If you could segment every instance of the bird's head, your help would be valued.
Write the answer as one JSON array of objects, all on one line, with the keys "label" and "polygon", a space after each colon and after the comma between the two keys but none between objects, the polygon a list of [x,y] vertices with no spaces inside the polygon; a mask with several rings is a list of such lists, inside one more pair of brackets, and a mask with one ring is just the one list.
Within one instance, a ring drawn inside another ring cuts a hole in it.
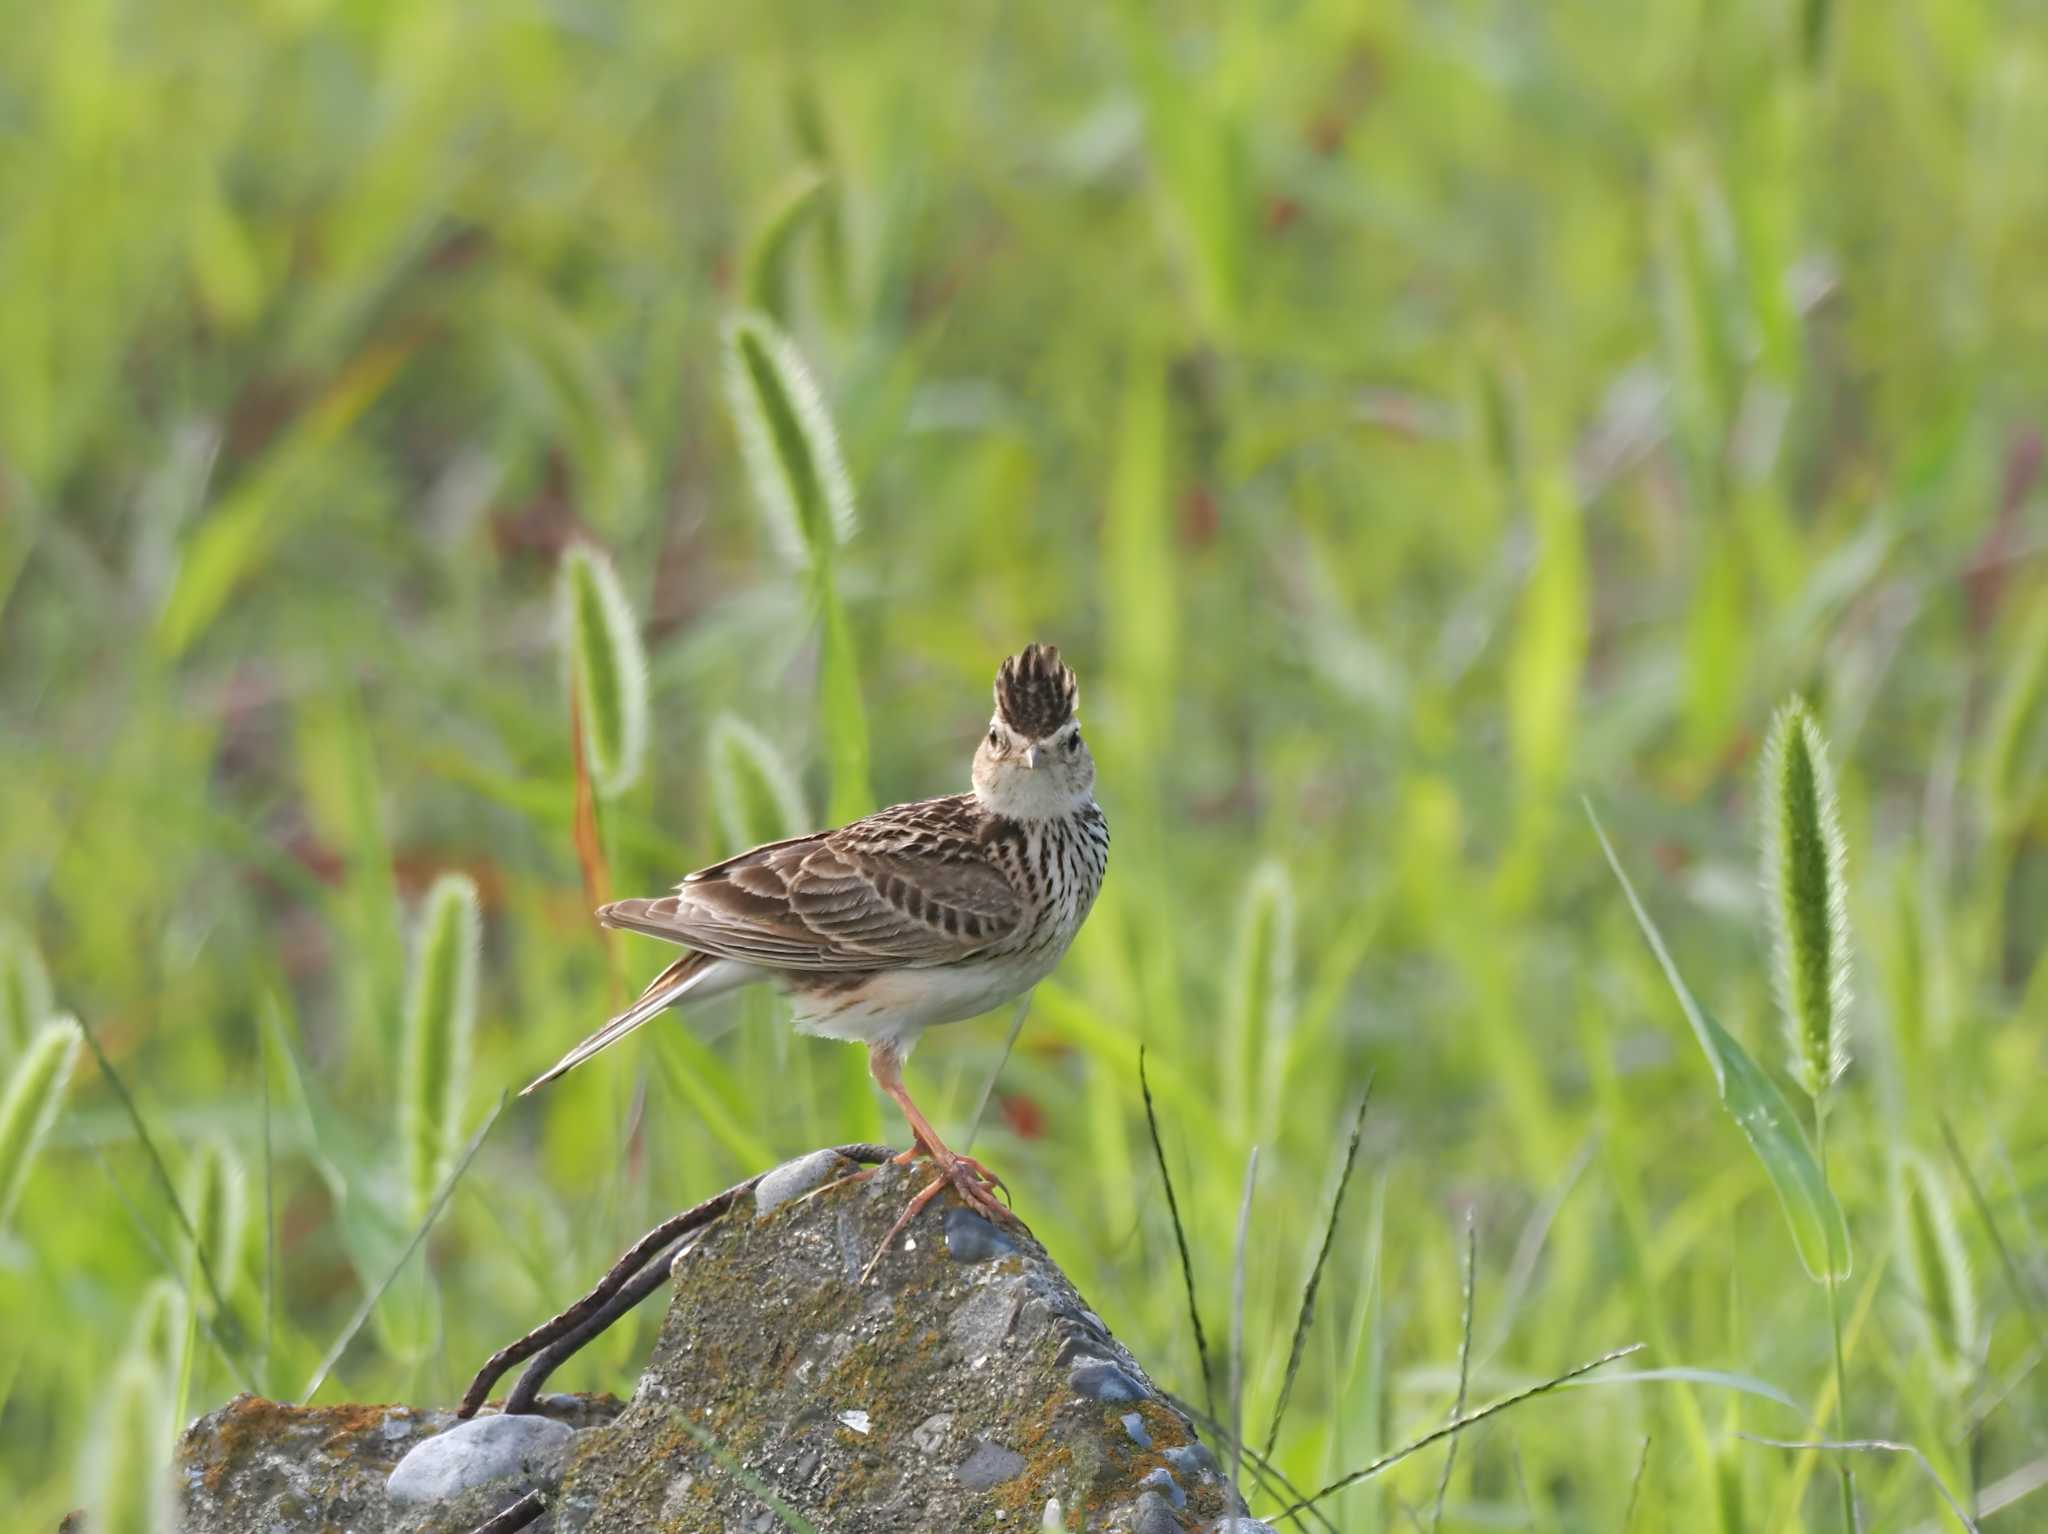
[{"label": "bird's head", "polygon": [[1055,817],[1073,813],[1090,800],[1096,771],[1075,714],[1079,685],[1054,646],[1033,644],[1003,662],[994,681],[995,711],[974,759],[973,782],[977,798],[991,812],[1013,818]]}]

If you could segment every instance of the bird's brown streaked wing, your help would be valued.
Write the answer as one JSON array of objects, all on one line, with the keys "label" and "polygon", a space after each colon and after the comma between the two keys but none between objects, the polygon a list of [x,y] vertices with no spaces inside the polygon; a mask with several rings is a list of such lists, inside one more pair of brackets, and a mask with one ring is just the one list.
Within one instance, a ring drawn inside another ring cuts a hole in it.
[{"label": "bird's brown streaked wing", "polygon": [[776,968],[828,971],[939,964],[962,958],[1010,933],[1022,916],[1022,899],[971,833],[976,825],[964,805],[939,801],[885,812],[836,831],[757,849],[687,878],[672,897],[616,902],[601,913],[607,924],[644,932],[725,957]]}]

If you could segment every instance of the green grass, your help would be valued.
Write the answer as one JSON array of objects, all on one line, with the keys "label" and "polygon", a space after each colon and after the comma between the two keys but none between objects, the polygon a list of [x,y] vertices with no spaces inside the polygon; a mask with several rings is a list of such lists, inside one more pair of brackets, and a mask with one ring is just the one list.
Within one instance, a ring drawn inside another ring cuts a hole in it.
[{"label": "green grass", "polygon": [[[1637,1382],[1555,1390],[1462,1437],[1439,1527],[1836,1529],[1841,1485],[1826,1455],[1752,1443],[1849,1436],[1912,1444],[1962,1504],[2048,1456],[2048,1193],[2048,521],[2040,475],[2048,367],[2048,18],[1994,4],[990,8],[930,16],[848,8],[209,6],[53,7],[0,57],[0,1080],[48,1007],[82,1018],[136,1098],[133,1117],[86,1053],[0,1240],[0,1339],[0,1501],[47,1528],[155,1437],[150,1411],[218,1403],[246,1373],[290,1396],[363,1312],[320,1397],[453,1399],[479,1359],[575,1294],[654,1219],[786,1153],[900,1130],[848,1047],[792,1037],[764,997],[660,1027],[502,1116],[403,1270],[424,1165],[397,1134],[410,942],[438,877],[473,879],[483,926],[467,1071],[434,1089],[434,1164],[615,1003],[609,952],[586,912],[557,602],[560,553],[583,538],[611,557],[647,650],[647,755],[637,780],[595,807],[612,889],[647,894],[784,817],[959,789],[1001,655],[1043,637],[1073,661],[1117,843],[1098,912],[1033,1009],[976,1146],[1111,1325],[1184,1397],[1203,1390],[1136,1078],[1142,1044],[1217,1363],[1227,1366],[1239,1191],[1257,1141],[1239,1411],[1263,1443],[1364,1079],[1374,1104],[1274,1458],[1296,1486],[1321,1486],[1444,1424],[1459,1394],[1488,1403],[1638,1339]],[[1579,806],[1589,798],[1696,1000],[1811,1132],[1781,1046],[1758,843],[1758,754],[1774,708],[1808,698],[1838,784],[1856,948],[1847,1073],[1827,1095],[1826,1178],[1850,1229],[1839,1390],[1829,1312]],[[758,310],[792,339],[834,424],[847,487],[803,490],[801,564],[760,511],[727,388],[733,316]],[[909,1075],[936,1122],[960,1131],[1002,1053],[1009,1012],[931,1037]],[[1327,1504],[1347,1532],[1432,1523],[1444,1451],[1433,1446]],[[1912,1455],[1859,1453],[1850,1467],[1865,1529],[1954,1520]],[[562,1387],[626,1388],[655,1324],[654,1306],[564,1370]],[[168,1189],[192,1198],[220,1296],[196,1270]],[[1468,1214],[1479,1235],[1468,1360],[1462,1271]],[[618,949],[627,986],[664,958],[637,937]],[[1985,1527],[2039,1522],[2044,1492]]]}]

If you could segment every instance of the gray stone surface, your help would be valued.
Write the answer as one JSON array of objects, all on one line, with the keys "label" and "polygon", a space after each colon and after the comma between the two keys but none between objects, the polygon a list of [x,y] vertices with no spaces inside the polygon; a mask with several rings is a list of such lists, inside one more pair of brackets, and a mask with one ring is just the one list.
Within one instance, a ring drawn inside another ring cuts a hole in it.
[{"label": "gray stone surface", "polygon": [[[189,1534],[280,1534],[300,1530],[347,1530],[354,1534],[467,1533],[519,1494],[513,1489],[486,1488],[450,1503],[409,1508],[392,1502],[386,1491],[390,1474],[417,1444],[456,1425],[452,1410],[393,1405],[288,1406],[247,1394],[196,1420],[183,1436],[174,1465],[174,1486],[182,1527]],[[553,1427],[587,1428],[617,1416],[622,1404],[608,1397],[553,1395],[542,1400]]]},{"label": "gray stone surface", "polygon": [[487,1415],[460,1422],[415,1444],[394,1469],[387,1481],[387,1495],[396,1504],[446,1502],[466,1491],[503,1481],[517,1492],[554,1480],[576,1432],[566,1424],[536,1415],[509,1416]]},{"label": "gray stone surface", "polygon": [[[944,1196],[901,1233],[866,1284],[858,1275],[925,1176],[923,1168],[885,1168],[866,1181],[729,1213],[676,1262],[666,1321],[626,1408],[545,1396],[542,1405],[580,1431],[538,1430],[568,1449],[556,1475],[538,1461],[528,1469],[550,1500],[531,1534],[784,1534],[770,1497],[829,1534],[1027,1534],[1055,1499],[1071,1527],[1101,1534],[1164,1534],[1210,1529],[1244,1510],[1181,1415],[1026,1233],[1003,1231],[991,1242]],[[245,1397],[193,1425],[180,1450],[182,1527],[190,1534],[262,1534],[326,1527],[358,1534],[467,1534],[516,1500],[527,1481],[508,1477],[440,1501],[396,1503],[384,1485],[405,1454],[449,1428],[450,1413],[395,1407],[288,1408]],[[1231,1534],[1259,1534],[1247,1519]],[[814,1187],[832,1179],[813,1166]]]}]

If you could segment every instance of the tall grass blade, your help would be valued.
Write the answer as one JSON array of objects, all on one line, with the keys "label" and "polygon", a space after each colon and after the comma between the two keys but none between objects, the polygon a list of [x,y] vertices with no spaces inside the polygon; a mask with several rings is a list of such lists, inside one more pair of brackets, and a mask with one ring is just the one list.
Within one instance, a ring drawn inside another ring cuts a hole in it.
[{"label": "tall grass blade", "polygon": [[314,1369],[299,1397],[299,1405],[308,1404],[355,1337],[371,1317],[380,1301],[426,1238],[499,1117],[508,1098],[503,1093],[465,1145],[419,1221],[405,1247],[382,1278],[366,1294],[356,1310]]},{"label": "tall grass blade", "polygon": [[1746,1441],[1767,1447],[1804,1452],[1867,1453],[1895,1454],[1911,1458],[1930,1481],[1961,1527],[1970,1534],[1978,1534],[1978,1524],[1963,1508],[1922,1450],[1911,1444],[1878,1439],[1798,1441],[1769,1438],[1744,1433],[1737,1435]]},{"label": "tall grass blade", "polygon": [[404,1021],[404,1066],[400,1084],[399,1131],[404,1150],[406,1183],[413,1219],[425,1209],[454,1159],[468,1088],[477,997],[481,923],[476,886],[466,874],[444,874],[431,886],[418,925]]},{"label": "tall grass blade", "polygon": [[132,1353],[119,1363],[106,1387],[101,1420],[88,1474],[87,1501],[91,1534],[158,1534],[171,1528],[169,1460],[171,1416],[164,1383],[147,1358]]},{"label": "tall grass blade", "polygon": [[1240,906],[1228,994],[1225,1078],[1232,1092],[1230,1121],[1239,1139],[1268,1138],[1275,1129],[1282,1107],[1294,1016],[1294,897],[1285,867],[1268,860],[1252,874]]},{"label": "tall grass blade", "polygon": [[637,622],[608,556],[588,543],[575,543],[566,550],[560,566],[560,619],[576,713],[582,724],[584,750],[593,782],[605,797],[614,797],[633,785],[642,770],[648,742],[649,691],[646,660]]},{"label": "tall grass blade", "polygon": [[711,725],[709,751],[714,804],[727,848],[736,851],[802,834],[811,824],[797,777],[776,747],[755,728],[731,714],[721,714]]},{"label": "tall grass blade", "polygon": [[1234,1492],[1238,1489],[1244,1455],[1243,1419],[1244,1355],[1244,1318],[1247,1282],[1247,1258],[1251,1217],[1259,1157],[1259,1146],[1253,1145],[1248,1153],[1236,1230],[1233,1260],[1232,1309],[1229,1392],[1231,1409],[1230,1430],[1231,1473],[1229,1481]]},{"label": "tall grass blade", "polygon": [[272,1389],[271,1375],[275,1344],[278,1284],[277,1241],[277,1216],[275,1190],[275,1158],[269,1054],[269,1028],[258,1027],[258,1062],[262,1143],[264,1246],[263,1286],[263,1335],[258,1377],[265,1394]]},{"label": "tall grass blade", "polygon": [[0,923],[0,1063],[12,1059],[26,1049],[34,1032],[54,1014],[53,989],[40,953],[28,932],[10,923]]},{"label": "tall grass blade", "polygon": [[1211,1419],[1216,1415],[1215,1388],[1211,1355],[1201,1318],[1191,1257],[1174,1185],[1168,1169],[1146,1066],[1146,1051],[1141,1045],[1138,1056],[1138,1070],[1149,1138],[1160,1175],[1177,1246],[1188,1313],[1204,1387],[1204,1406]]},{"label": "tall grass blade", "polygon": [[1952,1203],[1933,1166],[1923,1157],[1908,1152],[1901,1157],[1898,1173],[1900,1238],[1909,1286],[1942,1373],[1951,1380],[1960,1380],[1974,1366],[1977,1349],[1977,1308],[1973,1278]]},{"label": "tall grass blade", "polygon": [[1803,1266],[1813,1278],[1844,1277],[1851,1271],[1847,1225],[1812,1147],[1784,1095],[1741,1046],[1696,1000],[1678,971],[1659,930],[1640,901],[1592,807],[1584,803],[1588,818],[1637,922],[1674,993],[1715,1076],[1721,1101],[1745,1136],[1778,1195]]},{"label": "tall grass blade", "polygon": [[183,1299],[185,1314],[195,1321],[246,1390],[254,1391],[257,1385],[216,1323],[221,1312],[200,1306],[189,1282],[189,1264],[180,1264],[173,1259],[126,1191],[103,1149],[94,1144],[93,1153],[107,1181],[138,1239],[155,1260],[166,1280],[176,1286]]},{"label": "tall grass blade", "polygon": [[1320,1246],[1305,1283],[1281,1385],[1266,1438],[1264,1454],[1271,1456],[1289,1405],[1315,1315],[1316,1300],[1326,1262],[1333,1247],[1358,1154],[1371,1097],[1372,1079],[1369,1075],[1353,1117],[1352,1130]]},{"label": "tall grass blade", "polygon": [[23,1190],[36,1157],[61,1108],[74,1066],[81,1037],[79,1025],[71,1019],[56,1019],[45,1023],[33,1034],[8,1077],[4,1095],[0,1095],[0,1231],[4,1231]]},{"label": "tall grass blade", "polygon": [[1628,1534],[1634,1525],[1635,1515],[1639,1503],[1647,1466],[1651,1442],[1650,1436],[1646,1434],[1641,1441],[1635,1469],[1631,1479],[1629,1494],[1620,1528],[1622,1534]]},{"label": "tall grass blade", "polygon": [[2035,1297],[1994,1215],[1988,1200],[1963,1151],[1948,1118],[1943,1114],[1940,1125],[1945,1145],[1971,1199],[1973,1208],[1984,1227],[1998,1256],[2003,1276],[2038,1351],[2048,1355],[2048,1328],[2044,1328]]},{"label": "tall grass blade", "polygon": [[2042,791],[2044,715],[2048,715],[2048,601],[2037,601],[2011,648],[1984,728],[1983,785],[1992,826],[2007,835],[2025,820]]},{"label": "tall grass blade", "polygon": [[755,310],[787,323],[789,318],[791,269],[798,238],[819,213],[828,207],[829,180],[817,167],[805,167],[780,194],[773,210],[762,226],[746,258],[746,301]]},{"label": "tall grass blade", "polygon": [[813,567],[829,563],[833,549],[849,540],[857,524],[853,492],[834,428],[820,392],[799,351],[778,326],[764,315],[737,316],[726,327],[726,387],[749,480],[772,536],[788,558]]},{"label": "tall grass blade", "polygon": [[92,1028],[81,1020],[73,1020],[106,1080],[114,1091],[144,1151],[155,1184],[185,1239],[213,1304],[213,1316],[208,1322],[209,1330],[236,1371],[246,1380],[249,1375],[240,1357],[242,1334],[238,1319],[225,1298],[208,1251],[182,1203],[164,1159],[124,1081],[114,1069]]},{"label": "tall grass blade", "polygon": [[814,572],[814,594],[820,617],[820,701],[830,786],[829,813],[834,822],[845,823],[871,810],[870,734],[859,683],[857,663],[851,630],[831,567],[822,566]]},{"label": "tall grass blade", "polygon": [[[1468,1210],[1466,1224],[1461,1303],[1461,1337],[1458,1365],[1458,1385],[1451,1416],[1455,1419],[1465,1413],[1469,1384],[1476,1285],[1476,1222]],[[1444,1506],[1456,1463],[1458,1440],[1455,1436],[1449,1440],[1445,1459],[1436,1488],[1430,1527],[1433,1534],[1441,1527]]]},{"label": "tall grass blade", "polygon": [[1772,722],[1764,755],[1763,811],[1764,873],[1774,954],[1774,980],[1786,1027],[1793,1077],[1817,1103],[1847,1067],[1851,961],[1847,909],[1844,841],[1826,743],[1808,706],[1796,697],[1782,706]]}]

